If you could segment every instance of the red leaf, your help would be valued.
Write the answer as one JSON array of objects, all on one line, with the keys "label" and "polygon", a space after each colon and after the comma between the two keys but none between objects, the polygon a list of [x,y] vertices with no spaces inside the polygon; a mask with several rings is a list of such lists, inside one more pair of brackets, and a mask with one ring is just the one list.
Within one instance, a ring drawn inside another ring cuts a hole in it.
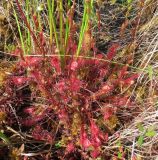
[{"label": "red leaf", "polygon": [[103,55],[101,54],[97,54],[95,58],[96,58],[95,63],[96,65],[100,64],[101,61],[99,60],[103,58]]},{"label": "red leaf", "polygon": [[108,71],[107,67],[106,69],[102,68],[99,70],[99,73],[100,77],[105,77],[107,75]]},{"label": "red leaf", "polygon": [[81,127],[80,136],[80,143],[84,149],[86,149],[90,147],[91,145],[91,143],[87,137],[87,135],[85,131],[84,126]]},{"label": "red leaf", "polygon": [[63,81],[61,81],[56,84],[56,88],[59,93],[63,93],[67,87],[66,88],[66,83]]},{"label": "red leaf", "polygon": [[99,135],[93,135],[92,138],[91,143],[92,141],[92,145],[96,148],[100,146],[101,145],[101,141],[99,137]]},{"label": "red leaf", "polygon": [[94,157],[96,159],[100,154],[100,153],[99,149],[93,149],[95,150],[91,151],[91,155],[93,159]]},{"label": "red leaf", "polygon": [[82,67],[85,66],[85,59],[81,58],[80,56],[78,59],[78,67]]},{"label": "red leaf", "polygon": [[13,83],[18,86],[21,85],[25,84],[29,79],[25,77],[21,77],[15,76],[12,78]]},{"label": "red leaf", "polygon": [[68,117],[67,113],[65,109],[61,109],[58,114],[58,116],[61,121],[66,122],[68,121]]},{"label": "red leaf", "polygon": [[33,107],[29,107],[25,109],[24,112],[29,114],[33,114],[35,110],[35,108]]},{"label": "red leaf", "polygon": [[107,54],[107,58],[108,60],[112,60],[115,55],[117,50],[119,46],[118,44],[113,44],[109,49],[109,50]]},{"label": "red leaf", "polygon": [[104,92],[108,92],[113,89],[113,86],[109,85],[110,84],[105,84],[102,88],[102,89]]},{"label": "red leaf", "polygon": [[128,101],[129,97],[120,97],[117,102],[118,107],[119,106],[123,106],[127,104],[128,106],[130,103],[130,101]]},{"label": "red leaf", "polygon": [[30,57],[26,57],[26,62],[27,66],[31,67],[35,67],[36,66],[40,63],[42,63],[40,62],[44,59],[40,57],[28,56]]},{"label": "red leaf", "polygon": [[91,124],[90,128],[91,126],[91,131],[93,135],[98,135],[99,133],[99,128],[98,127],[92,119],[91,122]]},{"label": "red leaf", "polygon": [[52,57],[50,62],[53,67],[55,68],[57,73],[61,73],[60,61],[58,57]]},{"label": "red leaf", "polygon": [[75,92],[79,91],[82,85],[82,82],[73,75],[72,76],[70,79],[70,87],[71,91]]},{"label": "red leaf", "polygon": [[115,97],[110,97],[109,100],[116,106],[121,106],[119,107],[126,105],[130,105],[131,103],[128,96],[123,96],[125,97],[119,96]]},{"label": "red leaf", "polygon": [[75,151],[75,147],[73,143],[69,143],[66,148],[66,152],[70,153]]},{"label": "red leaf", "polygon": [[108,136],[109,138],[108,133],[106,133],[104,137],[104,140],[107,141],[108,141]]},{"label": "red leaf", "polygon": [[36,29],[38,29],[39,25],[37,16],[34,14],[33,17],[33,19]]},{"label": "red leaf", "polygon": [[40,72],[36,71],[32,71],[34,72],[31,72],[30,78],[35,81],[40,85],[42,85],[43,79],[43,78]]},{"label": "red leaf", "polygon": [[28,67],[28,65],[26,61],[22,60],[20,62],[19,60],[18,66],[24,67]]},{"label": "red leaf", "polygon": [[92,98],[95,100],[106,94],[107,94],[113,90],[114,88],[115,87],[105,84],[107,85],[105,85],[99,90],[93,94],[92,93]]},{"label": "red leaf", "polygon": [[78,66],[78,62],[74,61],[71,63],[71,65],[70,69],[74,71],[76,70]]},{"label": "red leaf", "polygon": [[91,131],[91,136],[92,140],[91,141],[93,146],[95,147],[99,147],[101,145],[101,141],[100,138],[103,138],[102,132],[100,130],[93,120],[91,120],[91,127],[90,125]]},{"label": "red leaf", "polygon": [[110,106],[110,108],[106,108],[106,106],[103,112],[105,113],[103,113],[104,117],[104,120],[108,120],[113,114],[113,110]]},{"label": "red leaf", "polygon": [[43,130],[42,133],[42,140],[47,141],[50,145],[53,141],[53,139],[51,133],[50,134],[47,130]]},{"label": "red leaf", "polygon": [[46,130],[45,130],[40,126],[39,125],[35,127],[32,133],[32,136],[37,140],[47,141],[48,143],[52,143],[53,139],[51,133],[50,133]]},{"label": "red leaf", "polygon": [[128,66],[126,64],[121,70],[119,75],[118,78],[120,79],[124,78],[122,77],[127,74],[127,72]]},{"label": "red leaf", "polygon": [[123,81],[124,84],[127,84],[132,85],[133,84],[135,79],[137,79],[139,75],[137,74],[135,74],[130,77],[124,80]]}]

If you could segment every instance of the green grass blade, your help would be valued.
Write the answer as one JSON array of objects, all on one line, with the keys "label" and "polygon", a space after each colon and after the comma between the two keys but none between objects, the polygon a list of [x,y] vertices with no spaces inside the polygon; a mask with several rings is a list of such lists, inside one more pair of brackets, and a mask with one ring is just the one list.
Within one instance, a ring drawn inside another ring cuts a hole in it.
[{"label": "green grass blade", "polygon": [[18,30],[20,36],[21,46],[22,44],[22,49],[24,53],[24,56],[26,54],[25,45],[24,44],[24,40],[22,34],[21,28],[19,22],[18,17],[14,8],[13,6],[13,8],[14,16],[17,24]]},{"label": "green grass blade", "polygon": [[0,131],[0,139],[2,139],[6,144],[10,144],[10,142],[8,138],[7,138],[5,134]]},{"label": "green grass blade", "polygon": [[85,30],[85,25],[87,22],[86,23],[87,17],[87,3],[84,2],[84,11],[83,15],[81,28],[80,31],[79,41],[77,50],[76,55],[76,56],[80,56],[79,55],[81,49],[83,38],[83,37]]}]

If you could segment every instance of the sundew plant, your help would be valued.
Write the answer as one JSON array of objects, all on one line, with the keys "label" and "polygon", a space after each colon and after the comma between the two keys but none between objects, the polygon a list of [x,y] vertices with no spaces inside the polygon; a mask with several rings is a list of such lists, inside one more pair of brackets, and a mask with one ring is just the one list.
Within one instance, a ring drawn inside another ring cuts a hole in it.
[{"label": "sundew plant", "polygon": [[[101,25],[100,16],[101,16],[95,6],[102,3],[91,0],[85,0],[82,2],[73,1],[69,0],[65,1],[61,0],[45,0],[41,1],[37,0],[33,1],[28,0],[24,1],[17,0],[8,2],[12,7],[13,13],[13,17],[17,26],[19,38],[16,49],[11,54],[14,58],[14,64],[12,68],[12,72],[6,78],[4,91],[5,95],[0,102],[2,106],[0,110],[0,122],[4,120],[8,131],[0,133],[0,137],[9,148],[9,157],[16,160],[25,159],[23,160],[32,159],[83,159],[106,159],[110,156],[104,150],[110,142],[109,137],[119,138],[119,134],[118,130],[123,126],[121,120],[118,115],[122,112],[133,111],[138,104],[135,99],[136,96],[132,93],[135,83],[140,74],[141,70],[133,66],[133,59],[129,55],[125,60],[120,62],[118,57],[122,50],[121,44],[119,41],[111,43],[105,52],[101,51],[97,48],[96,41],[94,34],[95,27]],[[124,159],[127,153],[125,148],[121,146],[121,142],[117,141],[115,150],[112,158]],[[127,19],[121,27],[120,31],[121,39],[125,31]],[[126,15],[129,14],[132,6],[132,1],[128,1]],[[118,4],[123,7],[126,5],[114,1],[109,4],[112,5]],[[81,7],[82,13],[77,12],[77,7]],[[135,32],[131,43],[134,43],[136,34]],[[13,139],[14,136],[19,137],[16,143]],[[13,137],[9,135],[13,132]],[[138,15],[137,19],[141,18]]]}]

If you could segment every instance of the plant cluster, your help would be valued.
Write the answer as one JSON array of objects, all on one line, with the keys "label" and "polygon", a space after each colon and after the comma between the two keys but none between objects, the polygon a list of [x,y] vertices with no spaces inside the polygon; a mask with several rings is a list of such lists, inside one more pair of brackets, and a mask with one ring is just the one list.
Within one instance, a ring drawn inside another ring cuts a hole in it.
[{"label": "plant cluster", "polygon": [[[3,107],[0,113],[0,118],[10,116],[10,120],[7,123],[12,126],[18,122],[21,132],[25,131],[33,140],[45,142],[50,147],[50,151],[54,147],[64,150],[64,153],[57,153],[59,157],[71,158],[78,153],[85,159],[91,158],[97,158],[102,156],[102,147],[108,144],[108,136],[113,133],[106,122],[111,120],[121,109],[131,107],[133,104],[130,93],[128,89],[131,87],[138,75],[129,71],[129,61],[120,64],[113,61],[119,49],[119,44],[112,44],[106,53],[101,53],[96,49],[94,40],[91,31],[92,25],[91,20],[93,13],[93,0],[85,0],[84,5],[84,10],[82,23],[78,40],[74,35],[78,30],[74,21],[75,1],[72,5],[70,0],[67,4],[67,14],[68,18],[64,21],[63,17],[64,9],[62,1],[55,2],[48,0],[48,22],[50,35],[48,40],[45,35],[44,29],[39,19],[39,15],[34,14],[32,19],[33,27],[29,24],[29,17],[26,16],[18,0],[16,0],[17,7],[26,26],[28,30],[28,43],[35,46],[29,50],[33,54],[26,54],[25,44],[22,35],[20,34],[21,43],[21,48],[17,48],[12,54],[18,58],[14,72],[8,76],[6,83],[7,86],[5,92],[11,97],[0,100],[1,104],[5,102],[10,103],[17,107],[16,110],[19,110],[19,114],[14,121],[11,119],[14,112]],[[58,8],[58,23],[54,16],[54,9]],[[19,29],[19,34],[21,32],[16,12],[14,13]],[[22,91],[28,88],[30,93],[26,96]],[[28,105],[26,99],[30,101]],[[51,155],[55,157],[54,153]],[[18,99],[13,99],[18,97]]]},{"label": "plant cluster", "polygon": [[[104,122],[112,117],[122,107],[131,105],[128,94],[126,93],[126,89],[133,84],[134,80],[137,76],[136,74],[131,75],[127,72],[128,66],[120,66],[116,64],[112,64],[110,62],[116,53],[117,46],[114,44],[106,55],[100,54],[86,58],[84,57],[73,57],[73,55],[76,51],[73,42],[71,42],[73,47],[69,51],[70,55],[65,58],[65,66],[61,68],[60,57],[55,55],[45,57],[37,55],[29,56],[25,57],[18,62],[18,70],[15,72],[19,72],[17,76],[12,76],[9,80],[16,89],[20,88],[26,85],[26,84],[30,86],[31,92],[30,98],[33,99],[33,105],[24,107],[22,111],[25,115],[20,122],[22,126],[31,127],[29,132],[32,132],[32,136],[37,140],[41,140],[45,141],[49,144],[54,144],[59,142],[60,140],[61,146],[65,147],[68,153],[74,152],[76,150],[76,146],[80,147],[85,151],[89,151],[94,159],[100,154],[101,145],[106,143],[108,140],[108,135],[110,132]],[[27,73],[20,75],[20,72],[26,70]]]}]

